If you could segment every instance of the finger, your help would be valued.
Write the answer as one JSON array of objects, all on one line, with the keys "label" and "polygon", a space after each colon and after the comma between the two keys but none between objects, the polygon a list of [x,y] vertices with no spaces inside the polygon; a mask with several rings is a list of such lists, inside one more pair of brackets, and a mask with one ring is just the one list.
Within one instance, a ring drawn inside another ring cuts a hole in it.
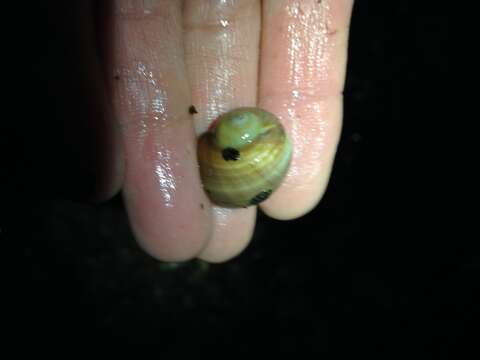
[{"label": "finger", "polygon": [[281,187],[262,205],[262,209],[270,216],[280,219],[289,219],[301,216],[316,205],[324,192],[327,185],[340,133],[342,114],[342,93],[345,74],[348,27],[353,0],[307,0],[303,1],[289,0],[265,0],[263,7],[263,27],[259,95],[259,105],[279,116],[291,137],[294,151],[289,171]]},{"label": "finger", "polygon": [[126,167],[124,196],[133,230],[141,246],[150,254],[162,260],[177,261],[189,259],[196,256],[205,245],[210,236],[211,220],[209,203],[201,187],[196,159],[196,139],[188,109],[191,103],[183,55],[181,1],[164,0],[158,1],[124,0],[113,2],[113,15],[114,29],[112,51],[112,91],[115,113],[122,126],[126,155]]},{"label": "finger", "polygon": [[256,208],[236,209],[213,207],[214,221],[214,225],[212,237],[205,249],[200,253],[199,258],[212,263],[219,263],[224,262],[240,254],[248,245],[253,235],[256,218]]},{"label": "finger", "polygon": [[[204,132],[212,121],[220,114],[239,106],[255,106],[256,102],[260,23],[260,1],[249,0],[221,2],[212,0],[186,0],[185,5],[185,25],[186,59],[193,100],[198,112],[195,118],[195,127],[198,134]],[[251,238],[255,222],[256,208],[251,208],[237,210],[213,207],[214,226],[212,238],[200,256],[204,260],[215,262],[224,261],[238,254],[248,243]]]},{"label": "finger", "polygon": [[[64,37],[65,43],[58,47],[60,57],[64,63],[55,69],[56,76],[50,76],[60,82],[57,89],[61,89],[59,96],[63,96],[60,107],[70,109],[68,126],[65,130],[68,140],[67,149],[74,149],[75,156],[70,161],[81,166],[79,173],[74,173],[74,178],[69,184],[81,182],[89,185],[88,193],[84,196],[90,201],[104,201],[114,196],[120,189],[123,179],[123,156],[121,136],[117,125],[112,115],[106,92],[106,84],[102,75],[102,68],[96,51],[97,43],[94,19],[96,13],[91,1],[72,1],[67,8],[75,9],[68,14],[77,14],[71,19],[60,4],[53,9],[63,20],[58,26],[63,23],[65,27],[61,32],[67,32],[59,38]],[[59,74],[60,69],[67,69],[64,74]],[[62,172],[70,173],[63,166]],[[93,181],[89,181],[90,175]]]}]

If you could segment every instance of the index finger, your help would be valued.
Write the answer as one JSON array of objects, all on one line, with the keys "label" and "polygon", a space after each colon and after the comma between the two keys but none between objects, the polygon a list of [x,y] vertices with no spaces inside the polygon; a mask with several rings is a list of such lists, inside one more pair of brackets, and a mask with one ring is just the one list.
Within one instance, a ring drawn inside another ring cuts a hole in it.
[{"label": "index finger", "polygon": [[348,28],[353,0],[308,0],[303,1],[289,0],[266,0],[263,4],[263,22],[264,30],[262,40],[259,95],[259,106],[278,115],[291,137],[294,151],[289,171],[281,187],[262,205],[262,209],[270,216],[280,219],[289,219],[301,216],[316,205],[324,192],[327,185],[340,133],[342,113],[342,95],[345,73],[347,48]]}]

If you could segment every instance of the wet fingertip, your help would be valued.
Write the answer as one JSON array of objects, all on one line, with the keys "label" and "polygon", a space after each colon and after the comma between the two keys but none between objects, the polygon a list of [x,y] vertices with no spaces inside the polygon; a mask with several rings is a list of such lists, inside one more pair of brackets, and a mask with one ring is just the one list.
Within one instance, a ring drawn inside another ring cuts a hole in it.
[{"label": "wet fingertip", "polygon": [[293,220],[301,217],[307,214],[311,211],[316,207],[320,200],[321,199],[307,203],[300,204],[296,206],[286,207],[279,207],[274,203],[271,205],[266,205],[261,208],[261,211],[266,215],[276,220],[285,221]]},{"label": "wet fingertip", "polygon": [[223,263],[236,257],[242,253],[248,246],[253,237],[256,221],[256,207],[249,207],[245,209],[230,209],[214,207],[213,212],[214,216],[213,220],[214,226],[211,237],[206,247],[199,253],[198,258],[209,263]]},{"label": "wet fingertip", "polygon": [[193,242],[185,243],[179,246],[172,245],[164,241],[159,242],[154,239],[146,239],[137,233],[135,236],[138,246],[147,254],[158,261],[176,263],[183,263],[197,258],[205,247],[208,241],[208,237],[206,237],[202,240]]},{"label": "wet fingertip", "polygon": [[315,183],[307,185],[297,189],[282,189],[279,193],[275,194],[270,198],[260,205],[262,212],[273,219],[284,221],[293,220],[301,217],[307,214],[317,206],[323,197],[327,189],[330,175],[324,176]]},{"label": "wet fingertip", "polygon": [[207,248],[200,252],[197,258],[203,261],[214,264],[219,264],[227,262],[235,258],[241,254],[248,246],[253,235],[253,231],[248,240],[240,242],[241,246],[238,246],[225,252],[214,249]]},{"label": "wet fingertip", "polygon": [[182,262],[191,260],[197,257],[207,245],[211,237],[212,229],[210,209],[207,201],[199,201],[195,207],[190,207],[189,212],[181,210],[169,212],[167,208],[152,206],[139,199],[131,190],[123,194],[133,236],[140,249],[156,260],[167,262]]}]

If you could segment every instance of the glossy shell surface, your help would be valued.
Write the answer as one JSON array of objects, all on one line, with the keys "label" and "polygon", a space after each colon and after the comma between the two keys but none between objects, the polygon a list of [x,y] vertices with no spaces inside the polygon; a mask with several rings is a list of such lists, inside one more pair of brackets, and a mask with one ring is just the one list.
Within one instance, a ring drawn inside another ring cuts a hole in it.
[{"label": "glossy shell surface", "polygon": [[227,207],[245,207],[257,204],[265,200],[278,188],[288,169],[292,152],[292,146],[281,124],[273,114],[258,108],[238,108],[222,115],[216,120],[207,132],[200,137],[198,144],[198,158],[203,185],[206,192],[210,198],[215,204]]}]

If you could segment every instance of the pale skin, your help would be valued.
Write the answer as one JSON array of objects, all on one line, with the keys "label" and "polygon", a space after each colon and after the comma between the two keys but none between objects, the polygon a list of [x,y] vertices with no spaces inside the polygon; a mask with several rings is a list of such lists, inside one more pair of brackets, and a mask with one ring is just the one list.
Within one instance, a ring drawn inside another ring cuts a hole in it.
[{"label": "pale skin", "polygon": [[[196,139],[219,114],[240,106],[258,106],[276,114],[284,125],[292,141],[294,154],[289,171],[282,185],[260,208],[270,217],[285,220],[299,218],[317,205],[326,189],[341,129],[342,113],[342,95],[345,73],[349,23],[353,0],[118,0],[112,2],[111,33],[103,38],[104,51],[102,58],[106,82],[106,94],[113,106],[108,119],[112,134],[113,166],[102,197],[107,198],[122,190],[133,231],[140,246],[152,256],[164,261],[181,261],[198,258],[211,262],[224,262],[240,254],[250,242],[255,226],[257,208],[229,209],[216,206],[210,202],[202,188],[196,158]],[[189,111],[192,104],[198,113],[192,115]]]}]

